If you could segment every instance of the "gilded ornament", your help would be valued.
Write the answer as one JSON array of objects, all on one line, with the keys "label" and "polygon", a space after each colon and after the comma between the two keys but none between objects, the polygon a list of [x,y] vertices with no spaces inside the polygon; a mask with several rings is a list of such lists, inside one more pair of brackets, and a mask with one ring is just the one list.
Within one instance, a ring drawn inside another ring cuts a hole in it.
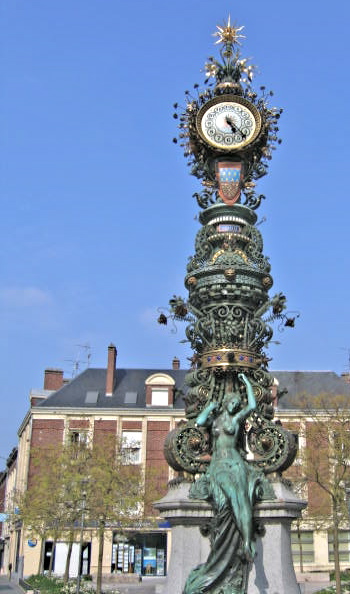
[{"label": "gilded ornament", "polygon": [[235,269],[231,268],[229,268],[225,270],[224,274],[227,279],[231,280],[235,277],[236,273]]},{"label": "gilded ornament", "polygon": [[[208,87],[201,93],[196,87],[196,98],[186,91],[186,108],[176,115],[180,130],[178,139],[193,174],[202,184],[201,190],[193,195],[201,209],[199,220],[201,227],[196,236],[194,256],[189,259],[185,284],[189,291],[188,300],[175,296],[169,301],[172,319],[187,319],[186,337],[192,349],[191,368],[186,377],[186,421],[167,436],[165,447],[166,460],[175,470],[188,472],[197,477],[191,490],[191,496],[210,501],[214,510],[214,523],[209,529],[211,549],[207,562],[192,570],[185,585],[184,594],[247,593],[248,574],[255,554],[254,542],[256,531],[252,521],[254,504],[261,496],[266,474],[281,472],[292,463],[296,452],[296,444],[293,435],[274,423],[271,390],[273,379],[267,369],[269,359],[265,351],[274,333],[269,323],[277,319],[292,327],[295,318],[283,315],[286,297],[281,293],[271,298],[267,293],[273,284],[268,258],[264,257],[262,237],[256,226],[258,217],[255,212],[265,196],[255,194],[256,181],[267,173],[267,167],[274,144],[278,143],[278,120],[282,111],[268,106],[269,93],[263,87],[261,96],[251,88],[254,67],[240,56],[239,46],[243,27],[231,24],[230,17],[225,25],[217,27],[216,35],[222,61],[210,57],[205,67]],[[164,316],[158,320],[165,325],[168,318]]]},{"label": "gilded ornament", "polygon": [[270,275],[263,277],[262,282],[263,286],[267,289],[271,288],[273,284],[273,280],[271,276]]},{"label": "gilded ornament", "polygon": [[216,44],[222,43],[240,44],[239,38],[240,40],[246,37],[240,33],[244,29],[244,25],[239,27],[231,24],[230,19],[230,15],[228,18],[227,24],[222,25],[217,25],[217,31],[212,35],[219,38],[215,43]]}]

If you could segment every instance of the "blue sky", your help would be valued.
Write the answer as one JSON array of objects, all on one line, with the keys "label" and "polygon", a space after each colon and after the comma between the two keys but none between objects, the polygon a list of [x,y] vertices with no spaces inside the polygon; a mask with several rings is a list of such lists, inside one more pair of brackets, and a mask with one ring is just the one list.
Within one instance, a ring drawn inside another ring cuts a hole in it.
[{"label": "blue sky", "polygon": [[280,129],[283,140],[271,163],[269,174],[257,187],[267,197],[258,212],[266,253],[270,257],[274,282],[273,292],[285,292],[289,309],[301,312],[295,330],[275,331],[274,339],[282,344],[270,347],[271,369],[307,370],[328,369],[341,373],[349,369],[350,335],[348,258],[349,254],[349,203],[347,182],[350,128],[350,86],[347,67],[350,46],[348,26],[350,9],[347,2],[338,0],[327,6],[315,0],[286,3],[274,0],[235,3],[219,0],[179,0],[173,3],[156,0],[3,0],[1,7],[0,187],[1,197],[0,240],[0,308],[1,422],[0,457],[5,457],[17,442],[16,431],[28,408],[30,388],[42,388],[45,367],[61,367],[70,378],[76,360],[83,371],[89,344],[92,367],[106,366],[108,344],[113,341],[118,349],[118,367],[169,367],[175,354],[186,368],[189,346],[179,343],[184,336],[181,324],[176,334],[156,323],[158,306],[165,306],[173,293],[186,296],[183,281],[187,260],[194,250],[198,208],[192,194],[200,185],[190,177],[180,148],[171,142],[177,133],[172,104],[184,102],[184,91],[204,82],[203,66],[208,56],[218,54],[211,33],[231,15],[231,20],[246,27],[242,54],[259,66],[255,86],[265,85],[275,93],[270,104],[284,108]]}]

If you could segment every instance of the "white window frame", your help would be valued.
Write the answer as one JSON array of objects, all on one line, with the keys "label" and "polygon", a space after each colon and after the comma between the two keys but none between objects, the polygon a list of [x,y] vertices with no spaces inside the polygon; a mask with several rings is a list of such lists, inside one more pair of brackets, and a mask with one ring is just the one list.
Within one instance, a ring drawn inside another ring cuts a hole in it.
[{"label": "white window frame", "polygon": [[131,430],[122,430],[122,448],[123,464],[141,464],[142,460],[142,455],[141,457],[142,449],[142,430],[135,431]]},{"label": "white window frame", "polygon": [[151,400],[152,406],[168,406],[169,402],[169,392],[168,388],[152,387],[151,390]]},{"label": "white window frame", "polygon": [[168,407],[173,407],[174,402],[173,401],[174,396],[175,380],[170,375],[162,373],[156,373],[148,377],[145,382],[147,398],[147,406],[163,408]]},{"label": "white window frame", "polygon": [[89,443],[89,431],[87,430],[73,429],[69,429],[69,443],[74,444],[78,444],[78,443],[86,445]]}]

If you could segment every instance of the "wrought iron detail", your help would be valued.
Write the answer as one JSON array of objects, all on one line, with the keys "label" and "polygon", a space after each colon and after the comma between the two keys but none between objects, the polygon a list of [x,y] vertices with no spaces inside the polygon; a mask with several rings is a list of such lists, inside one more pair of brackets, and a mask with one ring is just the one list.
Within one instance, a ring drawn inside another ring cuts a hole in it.
[{"label": "wrought iron detail", "polygon": [[192,420],[179,428],[173,430],[167,436],[164,447],[164,455],[169,465],[177,471],[185,471],[194,475],[205,468],[205,457],[209,450],[209,436],[207,432],[197,427]]},{"label": "wrought iron detail", "polygon": [[265,474],[276,472],[281,472],[289,467],[293,462],[297,453],[297,443],[294,435],[277,424],[267,420],[254,413],[252,421],[253,425],[247,435],[249,449],[254,455],[253,465],[263,470]]},{"label": "wrought iron detail", "polygon": [[293,463],[296,453],[296,442],[293,435],[275,423],[271,389],[274,381],[268,370],[269,358],[266,351],[273,336],[273,323],[293,328],[297,316],[287,312],[284,294],[268,295],[273,283],[269,259],[263,254],[263,238],[257,226],[257,210],[265,196],[256,193],[256,181],[266,174],[272,151],[280,141],[277,135],[281,110],[268,105],[272,95],[262,87],[259,95],[251,86],[254,68],[241,58],[239,48],[242,28],[231,24],[229,19],[225,26],[218,26],[216,35],[221,46],[221,62],[211,58],[206,65],[206,88],[202,91],[195,85],[194,96],[186,90],[186,106],[175,105],[174,118],[179,121],[179,139],[192,174],[201,181],[202,188],[194,194],[201,211],[199,215],[200,228],[195,238],[195,251],[188,261],[185,281],[188,297],[173,296],[167,309],[160,309],[159,323],[186,321],[186,339],[192,348],[191,368],[186,377],[185,413],[188,420],[168,434],[165,444],[165,456],[170,466],[177,471],[185,471],[197,477],[191,490],[192,496],[210,501],[215,512],[215,525],[210,528],[211,550],[207,562],[192,571],[185,586],[184,594],[211,593],[246,594],[249,569],[255,553],[254,540],[257,533],[252,511],[267,475],[274,472],[280,473]]}]

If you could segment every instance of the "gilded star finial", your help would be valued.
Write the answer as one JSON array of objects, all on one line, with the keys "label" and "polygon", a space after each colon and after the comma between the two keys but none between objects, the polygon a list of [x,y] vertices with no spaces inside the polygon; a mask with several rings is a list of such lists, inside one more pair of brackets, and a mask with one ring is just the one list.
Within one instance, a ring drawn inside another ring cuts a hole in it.
[{"label": "gilded star finial", "polygon": [[246,37],[240,33],[244,28],[244,26],[236,26],[235,24],[231,25],[230,19],[230,15],[229,15],[227,23],[223,25],[217,25],[217,31],[212,35],[219,38],[215,43],[216,44],[222,43],[226,44],[228,43],[241,45],[239,40]]}]

